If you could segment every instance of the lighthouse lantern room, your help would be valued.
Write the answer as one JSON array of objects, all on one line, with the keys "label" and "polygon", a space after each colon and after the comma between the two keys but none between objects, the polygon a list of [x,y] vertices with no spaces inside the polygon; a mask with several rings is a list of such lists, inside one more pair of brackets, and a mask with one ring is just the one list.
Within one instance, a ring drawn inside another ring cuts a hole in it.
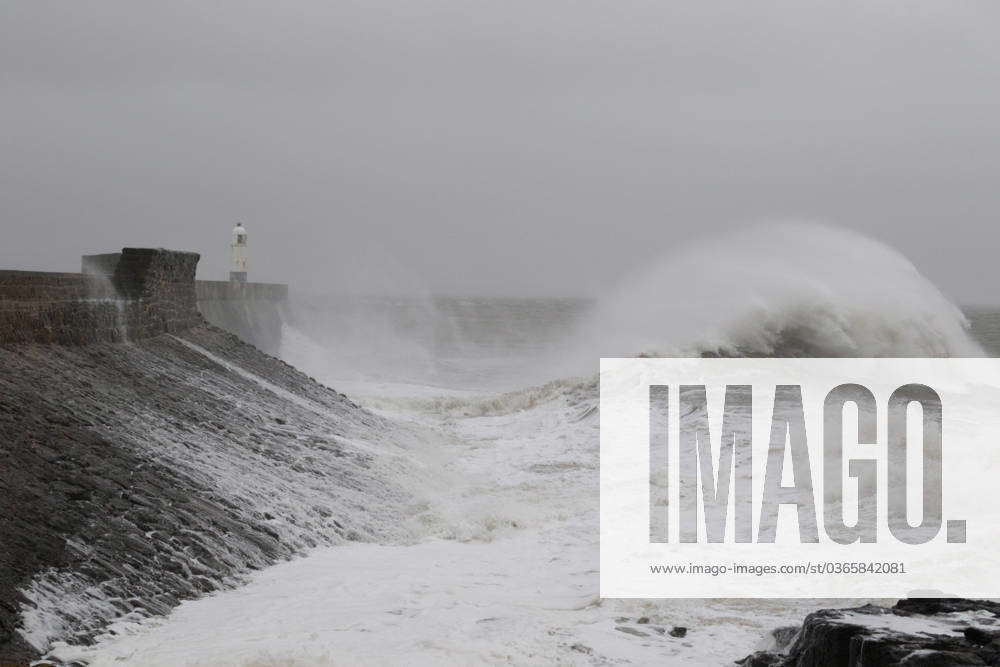
[{"label": "lighthouse lantern room", "polygon": [[247,280],[247,233],[241,222],[237,224],[232,232],[230,281],[234,282],[245,283]]}]

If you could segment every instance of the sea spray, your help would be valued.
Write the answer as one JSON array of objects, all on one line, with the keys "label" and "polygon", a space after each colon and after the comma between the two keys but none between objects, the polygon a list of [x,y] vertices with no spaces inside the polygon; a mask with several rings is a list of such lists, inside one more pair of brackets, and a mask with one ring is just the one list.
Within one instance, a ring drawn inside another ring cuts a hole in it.
[{"label": "sea spray", "polygon": [[756,226],[741,232],[684,246],[628,279],[599,301],[572,347],[574,363],[595,366],[600,356],[813,356],[817,357],[874,356],[979,356],[983,352],[968,334],[968,324],[961,312],[900,253],[875,240],[844,229],[820,225],[783,223]]},{"label": "sea spray", "polygon": [[90,270],[86,275],[86,302],[105,305],[106,304],[113,317],[113,325],[114,337],[117,342],[129,342],[129,334],[128,309],[137,305],[136,300],[127,298],[121,294],[115,285],[111,275],[102,272]]},{"label": "sea spray", "polygon": [[564,345],[566,333],[587,304],[583,299],[394,296],[384,297],[341,295],[320,296],[295,294],[291,304],[290,315],[282,335],[281,358],[350,393],[356,387],[369,394],[376,383],[380,390],[406,393],[469,391],[475,393],[516,390],[528,383],[541,384],[558,376],[549,370],[550,361]]}]

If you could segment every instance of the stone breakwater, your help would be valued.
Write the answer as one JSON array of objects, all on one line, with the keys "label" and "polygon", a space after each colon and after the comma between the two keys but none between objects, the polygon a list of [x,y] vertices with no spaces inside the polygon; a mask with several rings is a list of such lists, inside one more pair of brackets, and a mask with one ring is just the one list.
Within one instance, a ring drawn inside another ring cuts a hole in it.
[{"label": "stone breakwater", "polygon": [[125,330],[116,292],[108,281],[69,273],[46,273],[22,271],[0,271],[0,343],[37,343],[83,344],[100,341],[124,340]]},{"label": "stone breakwater", "polygon": [[0,662],[39,656],[57,641],[86,642],[112,620],[166,613],[179,601],[236,584],[242,575],[315,546],[342,542],[405,539],[398,520],[409,497],[388,480],[400,478],[411,464],[394,458],[401,435],[396,428],[274,358],[216,328],[202,325],[176,335],[160,335],[129,344],[100,343],[82,346],[0,345],[0,530]]},{"label": "stone breakwater", "polygon": [[395,482],[412,469],[410,435],[235,336],[207,323],[199,312],[194,277],[198,255],[162,250],[124,249],[112,273],[51,274],[0,272],[0,515],[0,663],[21,663],[41,656],[59,642],[88,643],[111,622],[165,613],[182,600],[238,584],[244,575],[315,546],[362,540],[407,540],[400,517],[415,500]]},{"label": "stone breakwater", "polygon": [[0,344],[33,343],[72,345],[138,340],[165,333],[183,331],[202,322],[197,306],[194,278],[199,255],[192,253],[155,249],[124,248],[112,275],[0,271]]},{"label": "stone breakwater", "polygon": [[[201,280],[193,282],[197,309],[208,322],[235,334],[270,354],[277,354],[280,349],[283,323],[286,319],[288,296],[288,285],[265,283],[239,283],[227,281],[210,281]],[[95,254],[82,257],[82,272],[84,276],[103,277],[112,284],[118,281],[120,267],[132,260],[124,253]],[[181,282],[190,282],[185,276]]]},{"label": "stone breakwater", "polygon": [[288,296],[288,286],[280,284],[256,283],[239,283],[224,281],[206,281],[198,280],[195,284],[198,309],[208,322],[226,330],[253,344],[269,354],[278,354],[281,345],[283,324],[287,320]]}]

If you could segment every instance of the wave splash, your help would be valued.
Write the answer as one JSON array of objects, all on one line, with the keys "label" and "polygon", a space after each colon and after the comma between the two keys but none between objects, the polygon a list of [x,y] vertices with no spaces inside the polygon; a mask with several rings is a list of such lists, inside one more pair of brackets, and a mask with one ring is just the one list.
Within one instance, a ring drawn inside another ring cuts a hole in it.
[{"label": "wave splash", "polygon": [[597,305],[583,329],[577,351],[585,350],[591,363],[597,351],[602,356],[736,356],[785,357],[984,356],[982,349],[969,336],[969,325],[963,314],[900,253],[880,242],[848,230],[814,224],[783,223],[756,226],[736,234],[687,246],[633,277]]}]

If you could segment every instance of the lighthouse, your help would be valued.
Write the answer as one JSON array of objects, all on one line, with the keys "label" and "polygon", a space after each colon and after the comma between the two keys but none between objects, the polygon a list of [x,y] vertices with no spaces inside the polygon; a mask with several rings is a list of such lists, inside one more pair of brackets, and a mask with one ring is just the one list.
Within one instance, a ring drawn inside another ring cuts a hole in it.
[{"label": "lighthouse", "polygon": [[239,222],[232,231],[231,256],[230,281],[234,282],[245,283],[247,280],[247,234],[246,229]]}]

